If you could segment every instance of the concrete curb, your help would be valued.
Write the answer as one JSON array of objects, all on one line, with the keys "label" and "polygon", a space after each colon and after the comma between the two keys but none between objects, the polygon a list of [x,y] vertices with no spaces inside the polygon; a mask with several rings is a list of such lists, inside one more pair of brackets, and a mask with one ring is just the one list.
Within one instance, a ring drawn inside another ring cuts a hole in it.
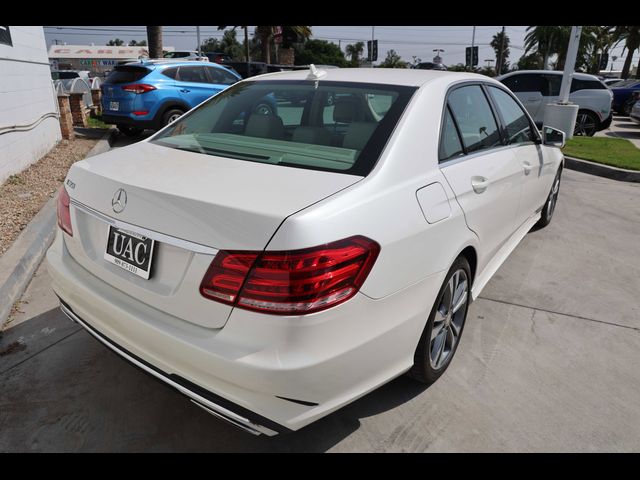
[{"label": "concrete curb", "polygon": [[565,167],[574,170],[593,175],[595,175],[619,181],[632,182],[640,183],[640,171],[630,170],[613,167],[585,160],[565,156]]},{"label": "concrete curb", "polygon": [[[0,326],[4,325],[10,313],[15,302],[19,300],[41,262],[47,249],[53,241],[56,231],[56,204],[57,196],[49,200],[29,223],[6,252],[0,258]],[[98,142],[87,155],[88,157],[103,153],[109,150],[115,130],[111,128]]]}]

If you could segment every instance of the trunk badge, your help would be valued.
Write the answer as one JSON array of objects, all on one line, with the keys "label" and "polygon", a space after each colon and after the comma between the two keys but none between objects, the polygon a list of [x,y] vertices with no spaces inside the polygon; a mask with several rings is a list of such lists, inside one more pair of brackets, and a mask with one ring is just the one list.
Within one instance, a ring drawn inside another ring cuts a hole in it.
[{"label": "trunk badge", "polygon": [[125,189],[119,188],[115,193],[111,203],[114,213],[121,213],[125,209],[127,201],[127,195]]}]

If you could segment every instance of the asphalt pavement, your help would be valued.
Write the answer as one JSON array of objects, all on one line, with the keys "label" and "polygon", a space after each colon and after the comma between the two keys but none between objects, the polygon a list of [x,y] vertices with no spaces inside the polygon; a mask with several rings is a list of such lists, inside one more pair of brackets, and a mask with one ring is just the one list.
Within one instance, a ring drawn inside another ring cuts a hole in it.
[{"label": "asphalt pavement", "polygon": [[428,389],[403,376],[296,433],[272,438],[251,436],[212,417],[179,394],[126,363],[59,312],[44,264],[38,269],[0,343],[0,451],[187,451],[438,452],[537,452],[640,451],[640,308],[637,300],[640,289],[640,258],[637,251],[640,234],[640,185],[619,182],[565,170],[554,220],[547,228],[529,233],[471,306],[458,352],[446,374]]}]

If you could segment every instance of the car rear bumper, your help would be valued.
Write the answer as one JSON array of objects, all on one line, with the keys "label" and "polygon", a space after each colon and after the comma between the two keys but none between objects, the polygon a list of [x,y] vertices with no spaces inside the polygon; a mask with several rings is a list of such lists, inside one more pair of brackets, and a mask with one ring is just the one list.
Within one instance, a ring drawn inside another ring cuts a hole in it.
[{"label": "car rear bumper", "polygon": [[383,299],[373,300],[361,293],[337,307],[303,317],[283,317],[266,315],[235,308],[223,329],[205,328],[179,319],[149,306],[111,286],[82,267],[69,255],[60,230],[47,254],[48,266],[55,292],[61,300],[63,311],[107,346],[137,366],[180,391],[209,412],[251,432],[269,435],[299,429],[367,393],[408,370],[413,363],[413,355],[435,297],[446,272],[440,272]]},{"label": "car rear bumper", "polygon": [[134,118],[127,114],[119,115],[107,114],[103,114],[102,119],[103,123],[118,125],[124,125],[133,127],[137,127],[147,129],[158,129],[157,121],[153,118],[149,119],[144,119]]}]

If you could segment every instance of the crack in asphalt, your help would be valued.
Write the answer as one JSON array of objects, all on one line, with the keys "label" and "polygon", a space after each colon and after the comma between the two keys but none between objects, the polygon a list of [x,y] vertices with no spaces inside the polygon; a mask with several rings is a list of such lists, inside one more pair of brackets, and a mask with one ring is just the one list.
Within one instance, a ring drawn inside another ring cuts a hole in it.
[{"label": "crack in asphalt", "polygon": [[13,365],[0,372],[0,376],[3,375],[14,368],[22,364],[38,355],[73,335],[85,329],[81,328],[83,327],[79,327],[78,329],[57,340],[51,344],[37,351]]},{"label": "crack in asphalt", "polygon": [[632,330],[640,332],[640,328],[596,319],[585,317],[578,315],[565,313],[547,309],[511,302],[491,298],[487,297],[479,296],[477,300],[485,300],[503,304],[515,306],[553,314],[570,317],[576,319],[589,321]]}]

